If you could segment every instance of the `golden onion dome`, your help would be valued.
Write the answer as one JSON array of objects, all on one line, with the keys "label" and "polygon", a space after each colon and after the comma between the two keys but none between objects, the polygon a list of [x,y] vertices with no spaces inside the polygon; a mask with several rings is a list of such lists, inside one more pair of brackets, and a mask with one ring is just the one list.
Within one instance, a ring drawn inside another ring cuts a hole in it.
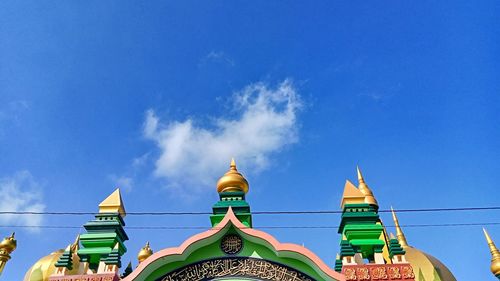
[{"label": "golden onion dome", "polygon": [[150,246],[149,242],[147,242],[145,246],[139,251],[137,258],[139,263],[143,262],[145,260],[153,254],[153,252]]},{"label": "golden onion dome", "polygon": [[415,276],[415,280],[433,280],[452,281],[456,281],[456,279],[448,268],[440,261],[434,257],[420,250],[410,246],[404,246],[406,260],[410,263],[413,269]]},{"label": "golden onion dome", "polygon": [[0,243],[0,249],[2,249],[6,251],[6,252],[10,254],[11,253],[15,250],[17,246],[17,242],[14,238],[15,233],[12,233],[12,235],[8,237],[4,238],[5,239],[1,242]]},{"label": "golden onion dome", "polygon": [[[60,249],[38,260],[26,273],[23,281],[48,281],[50,276],[55,273],[57,269],[55,266],[55,264],[59,259],[65,250],[64,249]],[[68,274],[78,274],[78,272],[80,261],[76,251],[74,251],[72,256],[73,266],[72,270],[68,270]]]},{"label": "golden onion dome", "polygon": [[231,160],[230,168],[217,182],[217,193],[226,192],[230,192],[241,191],[247,193],[249,189],[248,181],[244,178],[242,174],[238,172],[234,159]]}]

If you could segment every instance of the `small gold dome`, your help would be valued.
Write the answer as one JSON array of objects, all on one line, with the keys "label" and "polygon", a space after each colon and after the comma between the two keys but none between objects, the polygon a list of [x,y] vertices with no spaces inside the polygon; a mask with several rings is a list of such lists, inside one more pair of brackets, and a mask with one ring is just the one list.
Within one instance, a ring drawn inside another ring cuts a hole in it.
[{"label": "small gold dome", "polygon": [[137,258],[140,264],[142,262],[152,255],[153,253],[152,248],[151,250],[150,245],[148,241],[145,246],[139,251]]},{"label": "small gold dome", "polygon": [[4,238],[5,239],[1,242],[0,243],[0,249],[2,249],[6,251],[6,252],[10,254],[11,253],[15,250],[17,246],[17,242],[14,238],[15,233],[12,233],[12,235],[8,237]]},{"label": "small gold dome", "polygon": [[231,162],[229,171],[224,174],[217,182],[217,193],[226,192],[230,192],[241,191],[247,193],[249,189],[248,181],[244,178],[242,174],[238,172],[234,159],[232,159]]}]

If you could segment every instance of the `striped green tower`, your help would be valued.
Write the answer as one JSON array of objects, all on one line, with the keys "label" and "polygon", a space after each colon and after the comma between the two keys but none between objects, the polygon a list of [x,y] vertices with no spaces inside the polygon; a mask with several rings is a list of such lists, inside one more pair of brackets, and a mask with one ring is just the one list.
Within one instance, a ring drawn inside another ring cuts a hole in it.
[{"label": "striped green tower", "polygon": [[343,211],[338,232],[343,236],[340,245],[341,249],[340,256],[344,264],[356,264],[369,263],[382,264],[386,263],[385,257],[389,256],[385,235],[385,231],[380,219],[378,212],[378,204],[372,192],[365,182],[363,177],[359,168],[357,169],[359,186],[356,188],[350,181],[346,181],[341,206]]},{"label": "striped green tower", "polygon": [[77,252],[81,262],[86,263],[89,269],[98,273],[102,272],[117,271],[121,266],[121,257],[127,250],[124,244],[128,237],[124,229],[125,223],[123,219],[126,214],[119,188],[115,191],[99,204],[99,213],[95,215],[95,219],[86,223],[84,227],[87,233],[80,235],[81,248]]},{"label": "striped green tower", "polygon": [[229,207],[231,207],[237,218],[247,227],[252,227],[252,219],[249,204],[245,201],[245,196],[249,189],[249,185],[247,181],[240,172],[238,172],[234,158],[231,161],[229,170],[217,181],[217,191],[219,194],[219,200],[213,207],[213,213],[210,217],[211,221],[213,227],[220,223],[228,211]]}]

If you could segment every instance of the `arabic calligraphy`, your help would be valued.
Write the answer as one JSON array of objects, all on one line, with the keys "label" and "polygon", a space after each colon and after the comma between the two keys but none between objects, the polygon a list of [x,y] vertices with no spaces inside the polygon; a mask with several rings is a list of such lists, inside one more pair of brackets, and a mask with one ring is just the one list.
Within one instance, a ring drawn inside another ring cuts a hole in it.
[{"label": "arabic calligraphy", "polygon": [[263,280],[296,281],[315,281],[315,280],[301,272],[280,264],[270,261],[253,258],[221,258],[204,261],[189,265],[169,273],[155,281],[206,281],[223,277],[240,277],[257,278]]},{"label": "arabic calligraphy", "polygon": [[243,242],[240,236],[233,234],[229,234],[225,236],[224,236],[222,240],[221,241],[221,250],[225,253],[231,255],[232,255],[236,254],[240,252],[243,246]]}]

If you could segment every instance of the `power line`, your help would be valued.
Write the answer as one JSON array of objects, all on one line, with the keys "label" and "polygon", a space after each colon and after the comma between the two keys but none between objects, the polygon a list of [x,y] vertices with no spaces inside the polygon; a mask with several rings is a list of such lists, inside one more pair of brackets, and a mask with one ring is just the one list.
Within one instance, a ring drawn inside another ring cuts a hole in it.
[{"label": "power line", "polygon": [[[500,210],[500,206],[492,206],[490,207],[467,207],[445,208],[431,208],[409,209],[395,209],[394,211],[401,213],[424,212],[435,212],[480,211]],[[291,215],[314,214],[340,214],[344,212],[341,210],[312,210],[310,211],[255,211],[251,213],[254,215]],[[73,212],[59,211],[61,212],[53,211],[42,212],[22,211],[0,211],[0,215],[96,215],[96,212]],[[211,212],[127,212],[127,215],[146,216],[146,215],[155,216],[163,216],[170,215],[174,216],[187,215],[211,215]],[[377,212],[382,213],[391,212],[391,209],[382,209]]]},{"label": "power line", "polygon": [[[221,228],[213,227],[213,228],[205,226],[129,226],[124,228],[128,230],[198,230],[216,230]],[[476,223],[454,223],[432,224],[412,224],[400,225],[401,227],[408,228],[446,227],[456,227],[477,226],[500,225],[500,222],[480,222]],[[78,229],[82,226],[72,226],[50,225],[0,225],[0,228],[29,228],[52,229]],[[253,227],[253,229],[338,229],[338,226],[261,226],[259,227]],[[383,225],[386,227],[395,227],[395,225]],[[250,228],[249,226],[244,228]]]}]

